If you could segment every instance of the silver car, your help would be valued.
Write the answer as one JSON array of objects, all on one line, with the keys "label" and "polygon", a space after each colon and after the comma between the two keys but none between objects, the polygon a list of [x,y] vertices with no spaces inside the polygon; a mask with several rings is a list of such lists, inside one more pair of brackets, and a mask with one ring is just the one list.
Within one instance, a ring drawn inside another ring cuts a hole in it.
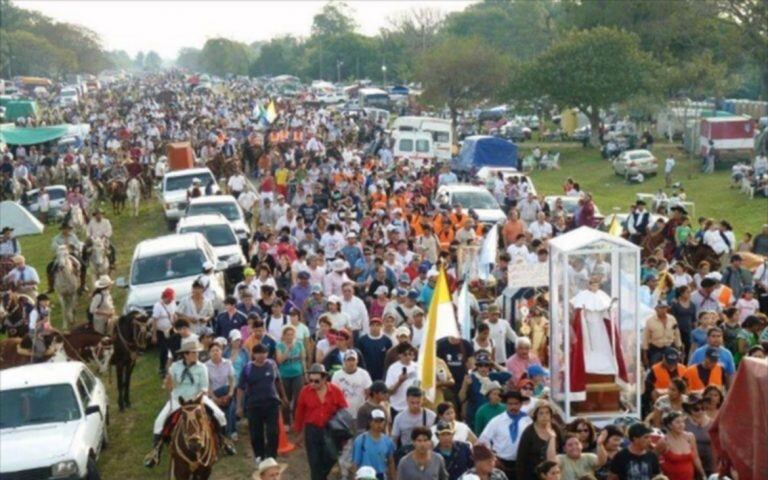
[{"label": "silver car", "polygon": [[658,160],[650,151],[641,149],[629,150],[622,153],[613,163],[614,172],[618,175],[626,177],[634,176],[641,172],[644,175],[653,175],[657,174],[658,166]]}]

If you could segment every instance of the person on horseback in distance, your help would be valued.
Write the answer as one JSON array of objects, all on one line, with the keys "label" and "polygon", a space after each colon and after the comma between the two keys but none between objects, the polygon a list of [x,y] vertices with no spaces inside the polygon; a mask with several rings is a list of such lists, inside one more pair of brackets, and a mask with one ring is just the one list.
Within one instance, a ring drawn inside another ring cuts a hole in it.
[{"label": "person on horseback in distance", "polygon": [[[83,261],[82,257],[83,247],[83,242],[79,239],[69,223],[65,219],[60,228],[60,233],[55,236],[51,243],[51,249],[55,254],[61,246],[66,246],[72,255],[78,262],[80,266],[80,282],[81,286],[85,285],[86,269],[86,265]],[[56,257],[48,264],[46,268],[48,287],[47,294],[53,293],[54,287],[53,275],[56,264]]]},{"label": "person on horseback in distance", "polygon": [[155,421],[153,431],[153,448],[145,457],[144,465],[150,469],[159,463],[162,446],[172,429],[172,425],[166,426],[166,422],[179,407],[179,398],[186,401],[196,398],[199,394],[203,394],[203,401],[209,414],[213,416],[219,428],[219,441],[227,454],[232,455],[236,453],[233,445],[225,435],[226,419],[225,413],[217,406],[207,394],[209,385],[208,371],[205,365],[198,361],[198,354],[204,347],[196,340],[183,342],[177,353],[181,354],[182,358],[172,364],[163,384],[170,392],[170,399],[161,410]]}]

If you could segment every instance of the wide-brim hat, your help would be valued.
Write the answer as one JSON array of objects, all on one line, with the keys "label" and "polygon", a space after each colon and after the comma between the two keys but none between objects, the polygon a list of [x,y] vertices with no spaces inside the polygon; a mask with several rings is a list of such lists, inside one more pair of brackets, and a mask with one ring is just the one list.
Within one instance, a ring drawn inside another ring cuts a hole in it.
[{"label": "wide-brim hat", "polygon": [[307,375],[315,374],[319,374],[323,376],[327,376],[329,374],[328,373],[323,365],[319,363],[315,363],[310,366],[310,367],[307,372]]},{"label": "wide-brim hat", "polygon": [[5,233],[14,231],[14,228],[13,228],[9,226],[4,226],[0,232],[0,233],[5,234]]},{"label": "wide-brim hat", "polygon": [[113,283],[112,279],[108,275],[104,274],[106,275],[101,275],[94,283],[94,288],[98,289],[105,288],[112,285]]},{"label": "wide-brim hat", "polygon": [[203,346],[200,342],[196,340],[182,342],[181,347],[175,352],[178,354],[193,352],[200,352],[204,350]]}]

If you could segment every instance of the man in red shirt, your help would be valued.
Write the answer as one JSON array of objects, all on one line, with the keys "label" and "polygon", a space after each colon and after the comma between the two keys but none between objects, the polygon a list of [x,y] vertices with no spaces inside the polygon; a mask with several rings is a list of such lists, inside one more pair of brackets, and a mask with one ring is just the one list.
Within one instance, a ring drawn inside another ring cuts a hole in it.
[{"label": "man in red shirt", "polygon": [[347,402],[341,389],[335,385],[328,382],[328,375],[323,365],[317,363],[312,365],[308,371],[308,384],[302,388],[298,397],[294,422],[294,431],[298,433],[304,432],[304,438],[299,437],[296,444],[301,444],[304,440],[312,480],[325,480],[336,462],[337,456],[326,447],[325,436],[328,423],[336,412],[347,407]]}]

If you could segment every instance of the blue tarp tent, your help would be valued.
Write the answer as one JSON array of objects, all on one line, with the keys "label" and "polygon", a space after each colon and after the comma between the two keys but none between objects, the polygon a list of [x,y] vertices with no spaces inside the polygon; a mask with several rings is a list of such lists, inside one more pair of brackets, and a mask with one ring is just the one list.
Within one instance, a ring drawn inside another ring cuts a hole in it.
[{"label": "blue tarp tent", "polygon": [[459,155],[452,160],[452,167],[453,171],[466,172],[474,171],[484,166],[505,167],[510,167],[519,169],[519,161],[517,155],[517,146],[513,143],[507,140],[491,136],[478,135],[465,138]]}]

